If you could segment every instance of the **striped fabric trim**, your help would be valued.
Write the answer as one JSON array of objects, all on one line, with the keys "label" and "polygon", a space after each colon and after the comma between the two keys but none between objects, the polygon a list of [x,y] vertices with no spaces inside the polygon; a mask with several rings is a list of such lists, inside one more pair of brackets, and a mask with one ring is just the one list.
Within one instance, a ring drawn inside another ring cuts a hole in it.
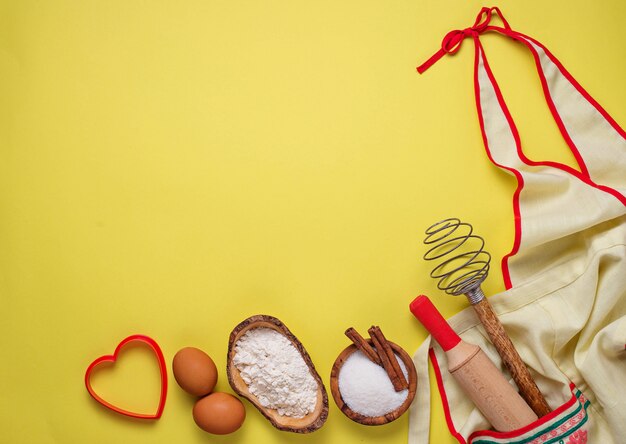
[{"label": "striped fabric trim", "polygon": [[571,405],[547,421],[540,419],[537,425],[531,428],[527,427],[514,432],[501,433],[490,431],[479,431],[474,433],[469,437],[468,444],[582,444],[586,443],[586,425],[588,420],[587,409],[590,403],[577,388],[573,393],[574,401]]}]

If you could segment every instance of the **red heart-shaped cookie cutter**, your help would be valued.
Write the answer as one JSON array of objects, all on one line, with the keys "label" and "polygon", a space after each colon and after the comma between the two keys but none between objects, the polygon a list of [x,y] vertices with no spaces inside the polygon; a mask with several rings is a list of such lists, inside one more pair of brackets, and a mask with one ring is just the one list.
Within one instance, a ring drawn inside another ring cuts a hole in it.
[{"label": "red heart-shaped cookie cutter", "polygon": [[[120,342],[112,355],[108,355],[102,356],[93,361],[88,367],[85,374],[85,385],[90,395],[98,402],[104,406],[118,413],[136,418],[145,419],[157,419],[161,417],[165,404],[167,392],[167,373],[166,366],[163,354],[157,343],[151,338],[147,336],[138,334],[129,336]],[[143,342],[149,346],[154,352],[157,358],[159,366],[161,378],[161,391],[159,403],[155,414],[147,414],[129,411],[116,406],[105,400],[96,393],[92,387],[90,382],[90,378],[93,371],[98,365],[107,362],[115,362],[121,349],[127,344],[134,341]]]}]

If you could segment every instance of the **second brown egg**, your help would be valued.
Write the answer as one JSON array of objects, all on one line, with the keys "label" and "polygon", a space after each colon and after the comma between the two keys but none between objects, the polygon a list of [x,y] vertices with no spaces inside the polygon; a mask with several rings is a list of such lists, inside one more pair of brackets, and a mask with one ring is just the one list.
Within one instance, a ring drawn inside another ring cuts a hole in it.
[{"label": "second brown egg", "polygon": [[244,421],[246,416],[245,408],[242,402],[234,396],[227,393],[216,392],[197,401],[193,408],[192,414],[195,422],[200,428],[209,433],[221,435],[233,433],[240,428]]}]

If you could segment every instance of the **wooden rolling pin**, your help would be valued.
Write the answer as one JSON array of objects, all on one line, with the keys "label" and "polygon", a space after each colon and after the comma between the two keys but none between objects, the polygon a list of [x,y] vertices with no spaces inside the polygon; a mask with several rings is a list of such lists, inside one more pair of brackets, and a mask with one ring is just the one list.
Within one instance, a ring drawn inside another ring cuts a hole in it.
[{"label": "wooden rolling pin", "polygon": [[431,334],[444,350],[447,359],[449,371],[477,407],[496,430],[505,432],[524,427],[539,418],[482,350],[479,346],[464,342],[452,329],[432,303],[427,297],[422,295],[416,298],[410,305],[410,310]]}]

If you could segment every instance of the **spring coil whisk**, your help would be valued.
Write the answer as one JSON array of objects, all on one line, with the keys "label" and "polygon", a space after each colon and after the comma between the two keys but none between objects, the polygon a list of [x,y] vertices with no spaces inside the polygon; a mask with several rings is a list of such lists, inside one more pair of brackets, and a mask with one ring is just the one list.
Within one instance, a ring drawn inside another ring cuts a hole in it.
[{"label": "spring coil whisk", "polygon": [[452,295],[465,294],[489,337],[510,373],[522,396],[538,417],[548,414],[551,410],[500,321],[480,287],[481,283],[485,280],[489,272],[490,254],[484,250],[484,239],[474,234],[472,226],[455,218],[449,218],[436,223],[427,229],[424,243],[430,247],[423,257],[429,261],[440,261],[431,272],[431,277],[438,280],[438,288]]},{"label": "spring coil whisk", "polygon": [[431,247],[424,255],[424,259],[430,261],[442,260],[430,273],[431,277],[438,280],[438,288],[452,295],[468,294],[470,298],[473,292],[479,292],[478,299],[484,297],[480,288],[481,283],[485,280],[488,274],[491,257],[489,253],[484,250],[484,238],[473,234],[473,228],[470,224],[462,222],[456,218],[448,218],[432,225],[425,232],[426,236],[424,243]]}]

